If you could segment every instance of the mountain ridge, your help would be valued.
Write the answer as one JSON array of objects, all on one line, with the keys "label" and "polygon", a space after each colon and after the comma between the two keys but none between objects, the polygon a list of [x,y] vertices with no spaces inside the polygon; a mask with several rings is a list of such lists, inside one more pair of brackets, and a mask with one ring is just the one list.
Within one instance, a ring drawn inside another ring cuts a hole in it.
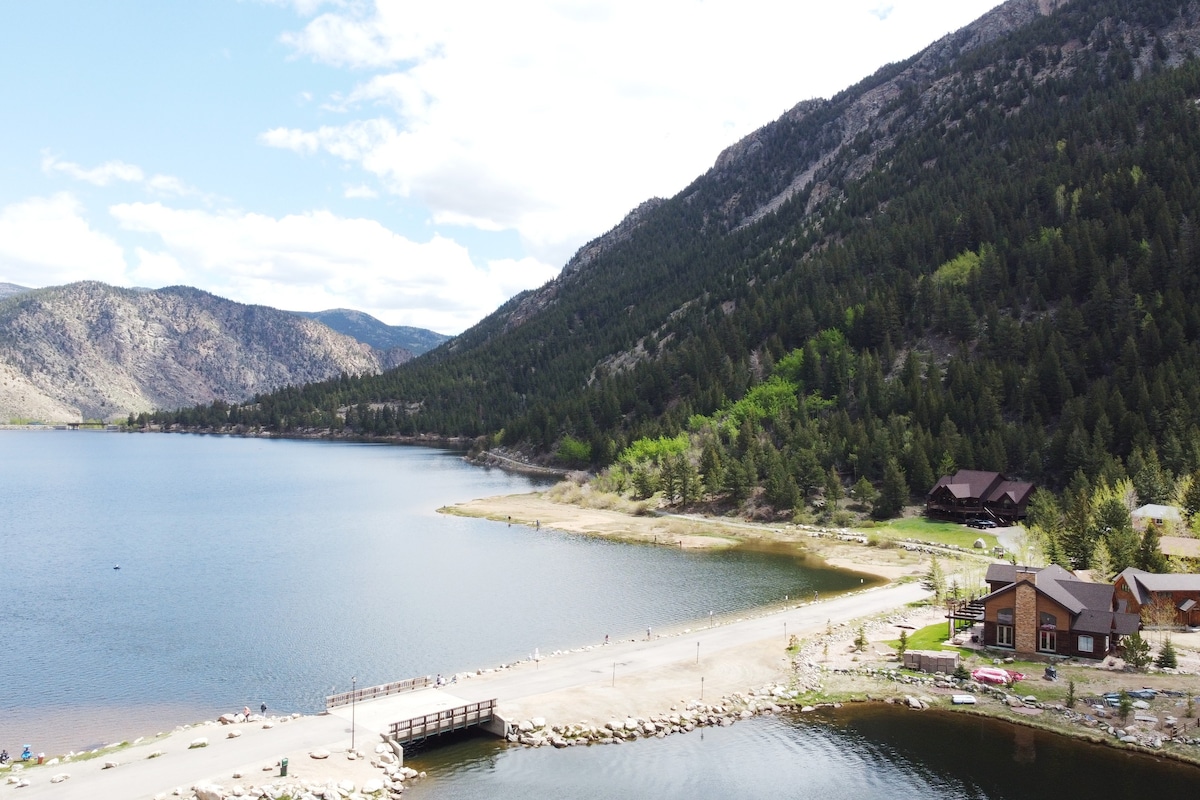
[{"label": "mountain ridge", "polygon": [[57,421],[122,418],[131,413],[220,401],[241,402],[259,393],[340,375],[379,372],[383,367],[380,356],[367,346],[311,320],[284,311],[235,303],[195,288],[179,286],[150,291],[123,289],[92,281],[20,292],[0,301],[0,417]]}]

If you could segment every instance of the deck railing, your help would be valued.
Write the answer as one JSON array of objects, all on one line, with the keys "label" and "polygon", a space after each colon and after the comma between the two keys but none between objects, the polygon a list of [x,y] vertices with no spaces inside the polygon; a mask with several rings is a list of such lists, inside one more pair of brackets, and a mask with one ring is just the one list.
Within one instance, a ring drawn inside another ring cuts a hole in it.
[{"label": "deck railing", "polygon": [[356,702],[374,699],[380,697],[411,691],[432,686],[434,682],[429,676],[422,676],[342,693],[325,697],[326,710]]},{"label": "deck railing", "polygon": [[437,735],[484,724],[493,719],[497,700],[491,699],[454,708],[394,723],[390,727],[390,737],[400,745]]}]

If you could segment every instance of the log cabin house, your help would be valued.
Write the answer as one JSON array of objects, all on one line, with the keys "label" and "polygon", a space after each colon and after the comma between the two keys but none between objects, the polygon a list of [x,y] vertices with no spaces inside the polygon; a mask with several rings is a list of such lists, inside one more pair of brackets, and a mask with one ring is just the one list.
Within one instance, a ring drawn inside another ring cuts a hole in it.
[{"label": "log cabin house", "polygon": [[1194,627],[1200,625],[1200,574],[1187,573],[1155,574],[1131,567],[1119,573],[1114,583],[1114,608],[1118,611],[1140,616],[1148,625],[1163,626],[1172,625]]},{"label": "log cabin house", "polygon": [[964,521],[974,518],[989,518],[1001,523],[1010,524],[1024,518],[1029,500],[1035,488],[1033,483],[1011,480],[997,472],[969,470],[959,470],[953,475],[942,476],[927,495],[926,514],[931,517]]},{"label": "log cabin house", "polygon": [[1101,659],[1117,648],[1122,638],[1138,630],[1140,621],[1137,614],[1114,610],[1114,585],[1082,581],[1068,571],[1056,565],[1038,568],[1008,564],[991,564],[985,579],[992,591],[973,602],[974,607],[983,609],[979,619],[983,625],[982,643],[989,647],[1013,650],[1015,654]]}]

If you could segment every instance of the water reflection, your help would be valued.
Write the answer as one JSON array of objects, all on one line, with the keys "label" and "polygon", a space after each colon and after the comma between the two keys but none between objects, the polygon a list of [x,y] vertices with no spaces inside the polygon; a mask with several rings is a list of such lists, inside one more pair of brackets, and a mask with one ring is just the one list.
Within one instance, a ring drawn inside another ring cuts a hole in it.
[{"label": "water reflection", "polygon": [[1076,741],[1022,726],[951,712],[919,712],[866,703],[815,715],[754,719],[734,726],[621,745],[576,747],[564,750],[511,748],[490,740],[476,739],[430,750],[408,759],[409,766],[429,771],[429,778],[405,793],[409,800],[464,798],[513,799],[548,793],[564,799],[654,797],[687,800],[711,797],[766,798],[794,797],[827,800],[889,800],[900,797],[927,800],[1060,800],[1075,797],[1126,796],[1177,796],[1200,783],[1200,768]]}]

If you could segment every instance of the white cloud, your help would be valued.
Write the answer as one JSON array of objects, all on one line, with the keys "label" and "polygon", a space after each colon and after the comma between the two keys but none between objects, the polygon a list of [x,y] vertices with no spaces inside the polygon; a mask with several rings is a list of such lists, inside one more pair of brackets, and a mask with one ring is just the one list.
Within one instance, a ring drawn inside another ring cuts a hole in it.
[{"label": "white cloud", "polygon": [[376,176],[388,191],[426,203],[436,223],[517,230],[537,258],[561,264],[583,242],[606,230],[645,198],[672,195],[711,165],[722,149],[802,100],[836,93],[888,61],[907,57],[941,34],[966,23],[996,4],[996,0],[856,0],[832,4],[779,3],[774,0],[667,0],[650,4],[628,0],[600,0],[583,6],[551,0],[515,0],[505,3],[409,3],[363,0],[321,13],[300,30],[282,37],[298,53],[323,63],[370,71],[351,91],[335,95],[325,109],[369,116],[311,130],[280,126],[261,135],[260,142],[309,156],[323,150]]},{"label": "white cloud", "polygon": [[187,272],[175,257],[165,252],[152,252],[138,246],[135,250],[137,262],[130,275],[132,285],[155,288],[173,285],[185,285],[189,277]]},{"label": "white cloud", "polygon": [[3,207],[0,211],[0,280],[33,287],[63,284],[81,280],[96,280],[123,285],[126,264],[123,250],[111,237],[93,229],[85,217],[83,206],[71,193],[61,192],[48,197],[34,197]]},{"label": "white cloud", "polygon": [[536,287],[554,275],[553,268],[530,259],[519,262],[501,262],[492,269],[474,266],[465,248],[438,235],[427,242],[412,242],[373,220],[341,218],[323,210],[277,218],[259,214],[173,209],[156,202],[114,205],[109,211],[126,231],[157,236],[163,246],[159,252],[139,251],[139,270],[171,272],[173,279],[235,300],[295,310],[318,310],[335,307],[357,308],[392,324],[412,325],[455,334],[477,321],[521,289]]},{"label": "white cloud", "polygon": [[58,172],[77,180],[83,181],[96,186],[106,186],[115,181],[139,183],[144,180],[144,173],[138,166],[115,160],[108,161],[89,170],[74,162],[63,161],[49,154],[43,154],[42,167],[47,174]]},{"label": "white cloud", "polygon": [[377,191],[366,185],[347,186],[344,191],[343,196],[349,199],[374,199],[379,196]]},{"label": "white cloud", "polygon": [[116,160],[107,161],[96,167],[86,168],[76,163],[62,160],[48,153],[43,153],[42,168],[46,174],[60,173],[72,178],[100,187],[105,187],[116,182],[139,184],[153,194],[181,196],[198,195],[198,191],[188,186],[177,177],[161,174],[156,174],[148,178],[139,166]]}]

